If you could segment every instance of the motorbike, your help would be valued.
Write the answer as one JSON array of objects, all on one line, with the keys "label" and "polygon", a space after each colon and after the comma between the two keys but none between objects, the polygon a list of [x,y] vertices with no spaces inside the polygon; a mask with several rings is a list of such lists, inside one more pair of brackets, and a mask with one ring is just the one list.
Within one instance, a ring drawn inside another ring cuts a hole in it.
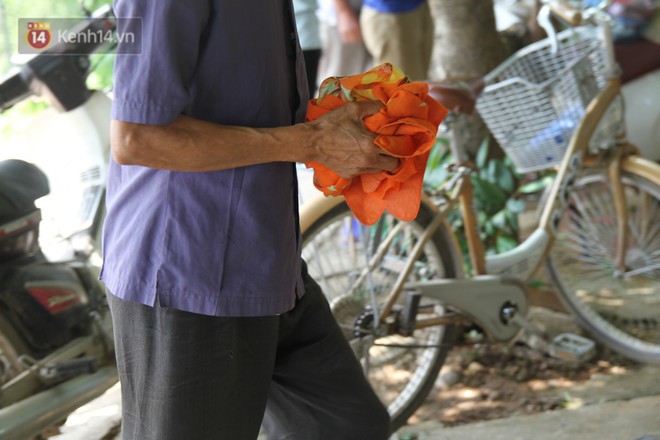
[{"label": "motorbike", "polygon": [[[21,440],[37,438],[43,430],[64,420],[71,412],[100,395],[118,381],[114,357],[111,319],[102,283],[98,279],[100,264],[100,233],[104,212],[104,194],[109,147],[110,98],[101,92],[87,89],[86,78],[91,69],[90,56],[94,53],[111,50],[105,43],[81,45],[72,38],[44,50],[0,82],[0,113],[35,94],[45,99],[51,107],[35,118],[29,130],[31,142],[41,145],[40,166],[23,160],[11,159],[0,162],[0,439]],[[81,33],[112,30],[115,25],[110,7],[98,10],[78,23],[72,30]],[[43,211],[50,217],[65,217],[58,227],[48,222],[53,237],[47,247],[41,230]],[[57,149],[52,145],[64,145],[68,150]]]}]

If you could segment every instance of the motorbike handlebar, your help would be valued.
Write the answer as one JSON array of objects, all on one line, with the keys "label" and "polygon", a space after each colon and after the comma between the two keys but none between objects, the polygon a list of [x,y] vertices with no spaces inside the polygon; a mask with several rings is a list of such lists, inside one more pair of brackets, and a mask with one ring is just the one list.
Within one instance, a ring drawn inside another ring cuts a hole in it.
[{"label": "motorbike handlebar", "polygon": [[[90,65],[89,56],[95,53],[110,51],[114,45],[100,39],[96,41],[91,42],[76,38],[61,41],[31,59],[18,70],[0,81],[0,113],[32,95],[44,95],[58,110],[67,111],[76,107],[85,102],[90,93],[85,83],[87,71]],[[111,8],[107,5],[91,13],[90,17],[83,19],[72,28],[71,32],[78,35],[91,32],[114,32],[116,28],[116,22]]]},{"label": "motorbike handlebar", "polygon": [[7,77],[0,85],[0,113],[11,107],[17,103],[29,97],[32,93],[28,85],[28,84],[22,76],[22,72],[20,71]]}]

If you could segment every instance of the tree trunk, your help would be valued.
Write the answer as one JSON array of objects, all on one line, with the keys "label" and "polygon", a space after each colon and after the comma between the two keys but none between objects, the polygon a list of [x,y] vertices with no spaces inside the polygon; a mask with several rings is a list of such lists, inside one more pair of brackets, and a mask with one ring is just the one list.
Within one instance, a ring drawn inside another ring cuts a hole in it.
[{"label": "tree trunk", "polygon": [[[429,0],[435,23],[435,35],[434,50],[430,75],[432,80],[468,80],[480,78],[506,59],[506,48],[496,28],[493,0]],[[474,153],[489,132],[476,112],[473,116],[460,115],[452,127],[457,139],[461,140],[468,152]]]}]

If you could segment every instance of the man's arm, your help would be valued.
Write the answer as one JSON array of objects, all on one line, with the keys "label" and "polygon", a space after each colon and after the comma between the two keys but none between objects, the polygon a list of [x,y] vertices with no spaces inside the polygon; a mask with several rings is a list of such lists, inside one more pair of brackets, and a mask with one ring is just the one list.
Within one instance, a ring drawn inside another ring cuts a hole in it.
[{"label": "man's arm", "polygon": [[360,43],[362,40],[362,36],[358,17],[354,10],[352,9],[347,0],[332,0],[336,11],[338,30],[340,34],[341,40],[344,43]]},{"label": "man's arm", "polygon": [[381,105],[373,102],[350,103],[309,123],[277,128],[255,128],[219,125],[184,116],[179,117],[169,125],[149,125],[124,122],[113,120],[111,130],[111,147],[114,160],[123,165],[135,165],[180,171],[211,171],[272,162],[318,162],[333,170],[342,177],[348,178],[364,173],[394,170],[398,165],[398,159],[384,154],[373,142],[375,135],[364,128],[361,122],[364,117],[378,111]]}]

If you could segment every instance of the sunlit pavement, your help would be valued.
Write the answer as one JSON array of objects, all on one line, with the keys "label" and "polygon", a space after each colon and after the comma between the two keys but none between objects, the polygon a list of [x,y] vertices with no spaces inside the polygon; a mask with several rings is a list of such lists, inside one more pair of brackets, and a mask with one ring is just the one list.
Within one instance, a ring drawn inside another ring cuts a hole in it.
[{"label": "sunlit pavement", "polygon": [[[119,384],[116,384],[100,397],[78,409],[68,417],[65,423],[60,428],[61,434],[49,437],[48,440],[101,440],[110,432],[120,424],[121,414],[121,397]],[[120,440],[119,436],[116,440]]]},{"label": "sunlit pavement", "polygon": [[492,421],[475,423],[452,428],[445,428],[435,424],[415,426],[403,429],[394,440],[551,440],[660,440],[660,395],[621,401],[615,401],[573,409],[566,409],[525,416],[517,416]]}]

